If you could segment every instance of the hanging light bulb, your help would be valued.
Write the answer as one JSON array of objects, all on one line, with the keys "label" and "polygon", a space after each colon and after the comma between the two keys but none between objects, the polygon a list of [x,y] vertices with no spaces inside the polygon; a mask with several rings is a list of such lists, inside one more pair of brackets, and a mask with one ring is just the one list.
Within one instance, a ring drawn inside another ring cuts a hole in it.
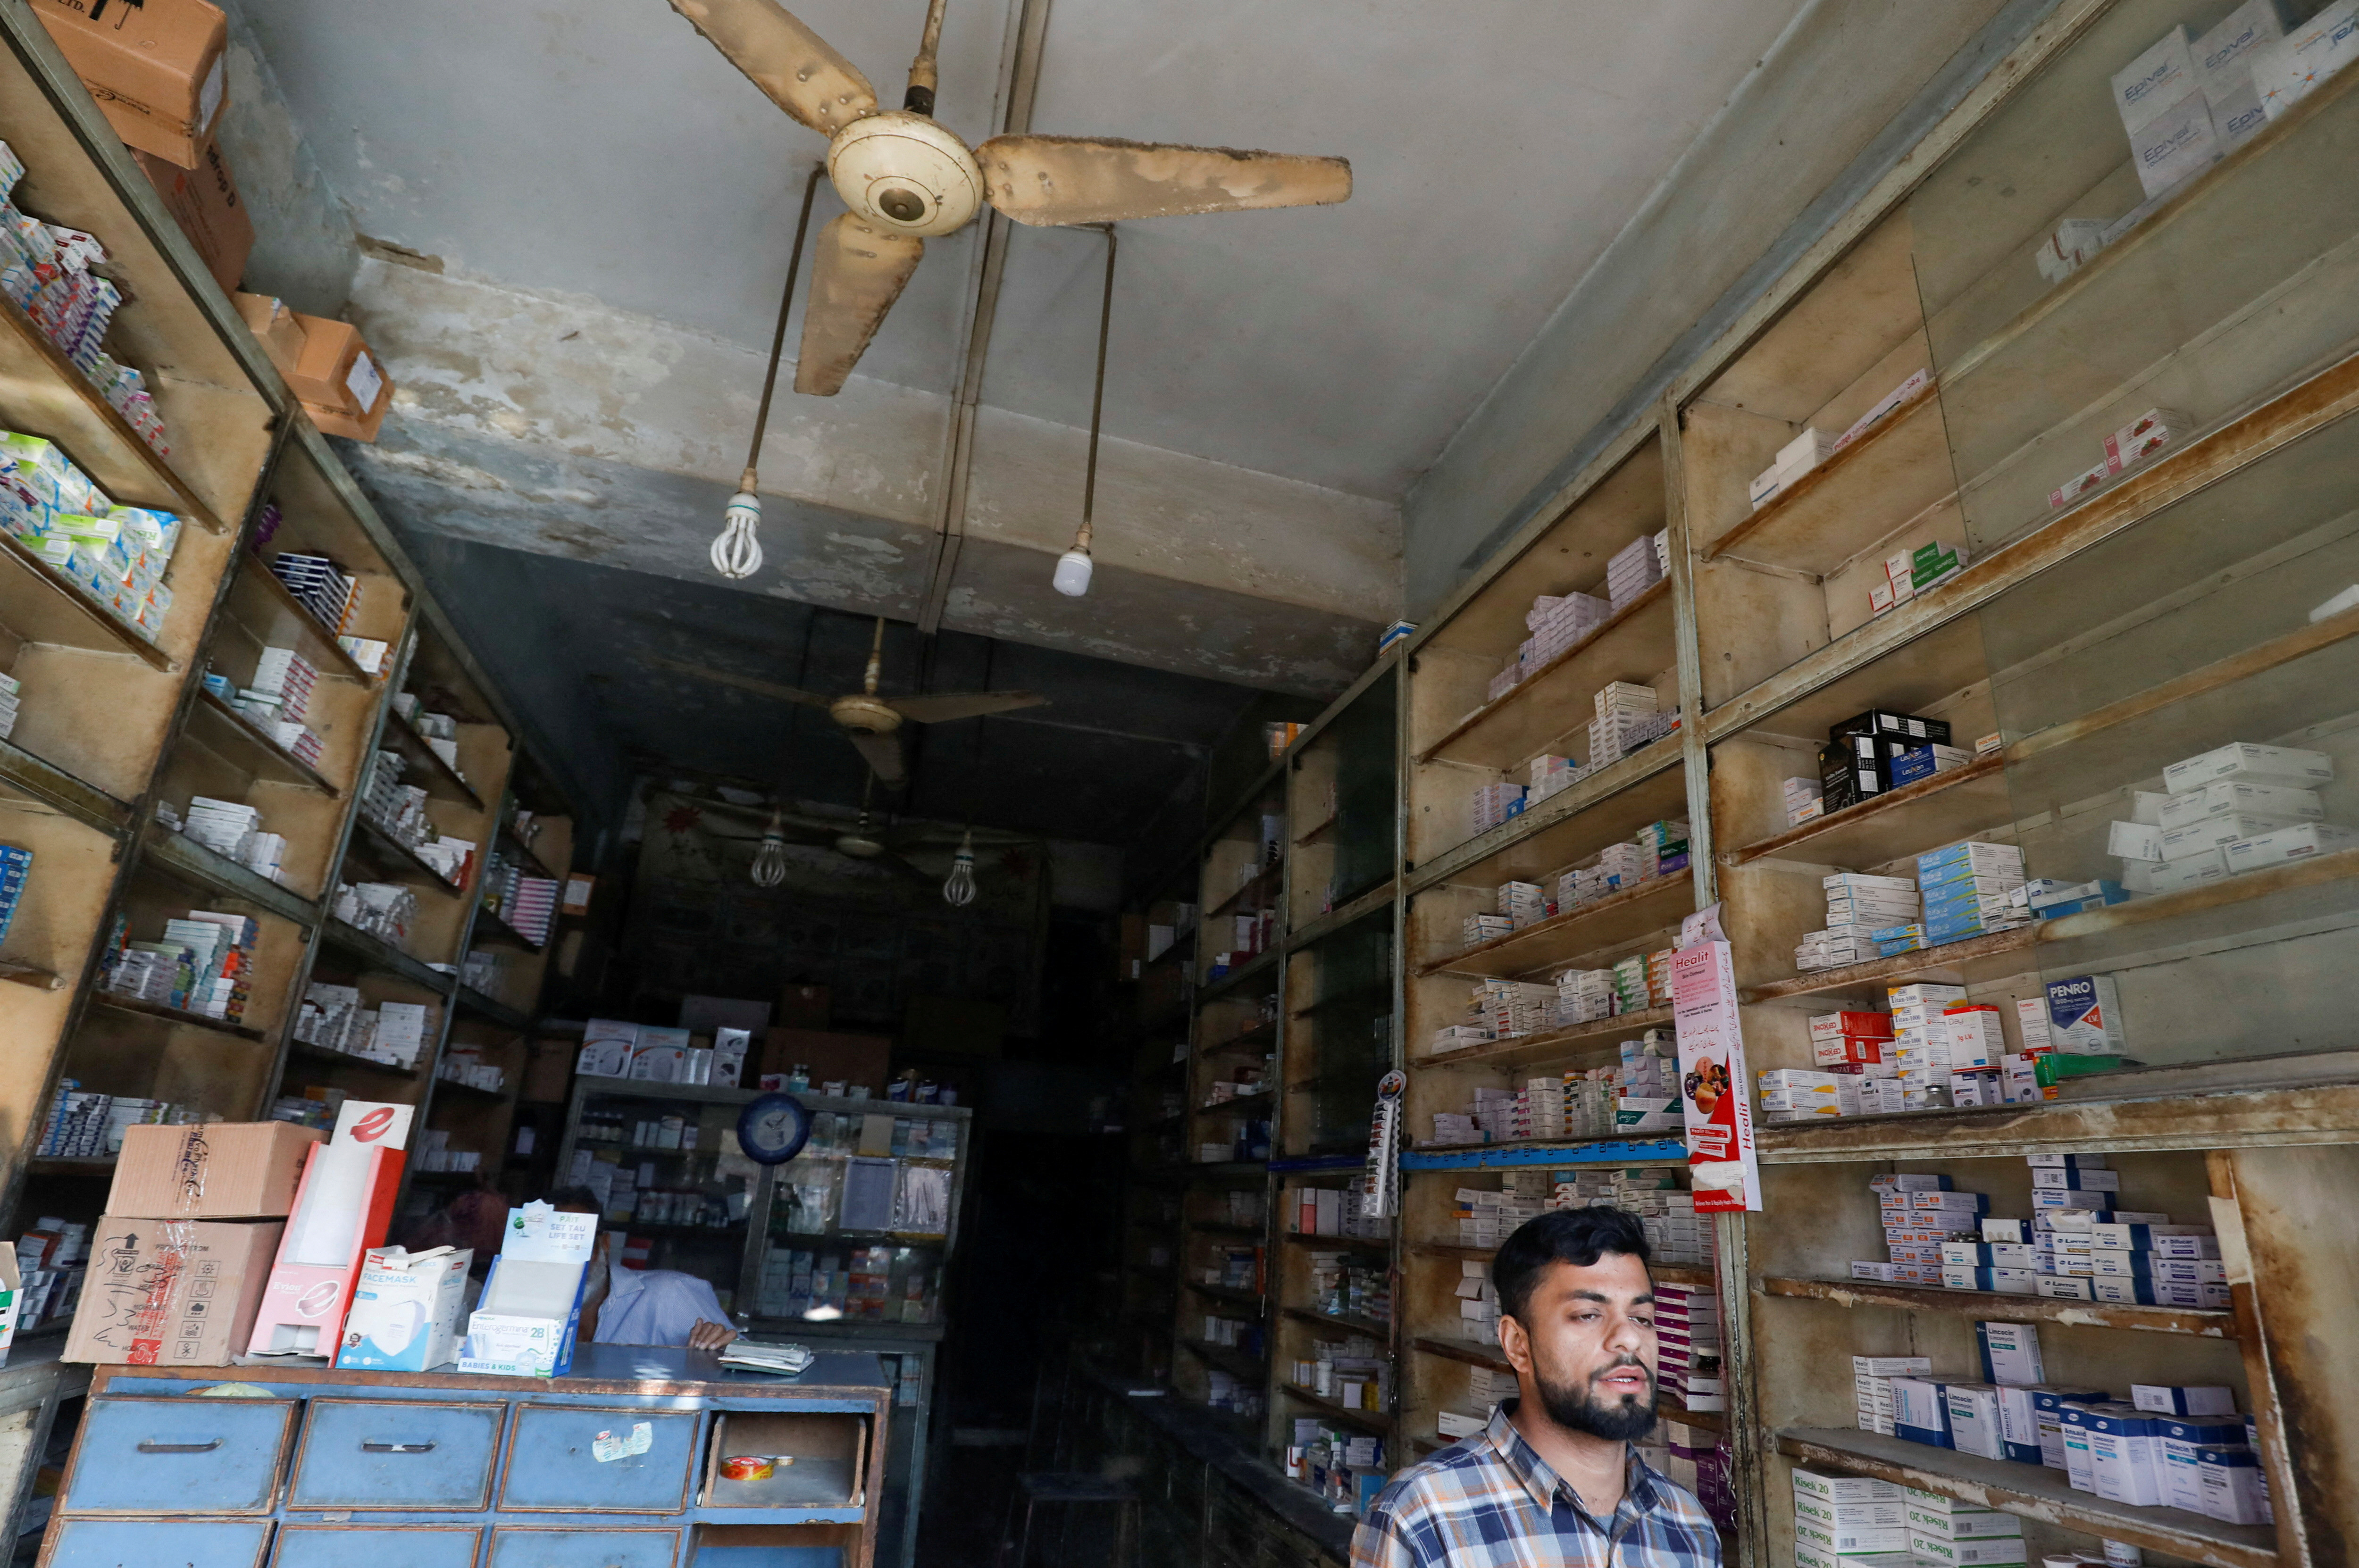
[{"label": "hanging light bulb", "polygon": [[948,904],[962,908],[971,903],[976,895],[974,877],[974,856],[970,828],[953,856],[951,872],[942,888],[942,895]]},{"label": "hanging light bulb", "polygon": [[1085,535],[1077,538],[1074,546],[1058,558],[1051,584],[1057,591],[1070,597],[1085,596],[1092,579],[1093,567]]},{"label": "hanging light bulb", "polygon": [[742,579],[758,572],[765,559],[756,535],[761,514],[759,497],[750,489],[756,474],[749,468],[740,481],[747,486],[732,496],[724,511],[724,527],[711,546],[710,557],[715,569],[726,579]]},{"label": "hanging light bulb", "polygon": [[750,577],[760,569],[765,559],[756,536],[761,516],[757,468],[812,204],[821,168],[815,165],[807,182],[787,279],[781,299],[751,446],[737,488],[725,505],[723,528],[710,548],[710,559],[717,573],[734,581]]},{"label": "hanging light bulb", "polygon": [[787,864],[786,847],[781,813],[774,812],[771,822],[765,833],[752,862],[751,880],[757,886],[766,889],[776,888],[784,881]]},{"label": "hanging light bulb", "polygon": [[1052,578],[1052,588],[1070,598],[1086,595],[1093,578],[1093,565],[1091,554],[1095,476],[1097,471],[1103,388],[1116,243],[1112,223],[1102,225],[1108,243],[1098,350],[1082,519],[1071,547],[1058,558]]}]

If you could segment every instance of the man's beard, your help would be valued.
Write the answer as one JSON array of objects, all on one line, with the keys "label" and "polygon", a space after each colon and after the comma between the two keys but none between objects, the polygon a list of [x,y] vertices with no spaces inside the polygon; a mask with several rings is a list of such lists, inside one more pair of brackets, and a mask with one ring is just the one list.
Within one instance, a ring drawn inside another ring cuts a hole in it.
[{"label": "man's beard", "polygon": [[[1656,1379],[1650,1372],[1644,1401],[1625,1394],[1608,1403],[1597,1398],[1593,1383],[1579,1390],[1542,1376],[1535,1364],[1534,1378],[1543,1406],[1552,1421],[1560,1426],[1609,1441],[1631,1441],[1646,1435],[1656,1425]],[[1625,1357],[1598,1370],[1599,1378],[1625,1367],[1645,1368],[1637,1358]]]}]

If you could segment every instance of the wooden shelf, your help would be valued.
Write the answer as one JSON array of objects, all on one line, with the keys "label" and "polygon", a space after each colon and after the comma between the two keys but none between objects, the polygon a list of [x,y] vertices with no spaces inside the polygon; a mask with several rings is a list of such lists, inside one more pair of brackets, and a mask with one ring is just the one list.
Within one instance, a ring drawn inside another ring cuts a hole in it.
[{"label": "wooden shelf", "polygon": [[1282,951],[1291,954],[1313,946],[1379,913],[1387,913],[1396,894],[1397,880],[1388,876],[1376,885],[1349,900],[1341,907],[1320,914],[1288,931],[1280,945]]},{"label": "wooden shelf", "polygon": [[1242,965],[1224,975],[1206,981],[1196,992],[1196,1005],[1199,1011],[1215,1001],[1233,998],[1248,985],[1265,979],[1274,981],[1282,947],[1272,947],[1254,956]]},{"label": "wooden shelf", "polygon": [[1784,832],[1723,854],[1721,863],[1736,867],[1771,856],[1848,867],[1881,864],[1961,838],[2009,819],[2010,797],[2001,752],[1995,752],[1854,806],[1796,826]]},{"label": "wooden shelf", "polygon": [[1897,1285],[1864,1281],[1761,1278],[1756,1292],[1767,1297],[1818,1300],[1847,1307],[1862,1306],[1969,1314],[1978,1319],[2024,1323],[2048,1322],[2219,1338],[2235,1337],[2234,1312],[2117,1304],[1986,1292]]},{"label": "wooden shelf", "polygon": [[342,793],[314,768],[280,747],[250,720],[210,691],[201,691],[191,712],[189,728],[191,737],[226,762],[255,777],[315,790],[333,800]]},{"label": "wooden shelf", "polygon": [[1468,1065],[1518,1066],[1578,1053],[1582,1047],[1602,1047],[1608,1040],[1615,1041],[1632,1032],[1669,1026],[1673,1021],[1673,1009],[1665,1005],[1571,1026],[1469,1046],[1458,1051],[1410,1057],[1410,1065],[1420,1068]]},{"label": "wooden shelf", "polygon": [[2024,956],[2033,945],[2035,927],[2028,925],[1852,965],[1799,974],[1793,978],[1742,989],[1741,1000],[1752,1003],[1798,997],[1863,991],[1919,979],[1954,983],[1990,978],[2027,968],[2030,960]]},{"label": "wooden shelf", "polygon": [[455,984],[452,977],[437,970],[388,941],[331,916],[324,924],[323,939],[328,945],[361,961],[363,967],[376,973],[397,979],[448,1000]]},{"label": "wooden shelf", "polygon": [[80,591],[65,573],[40,558],[17,536],[0,533],[0,623],[24,642],[57,644],[103,653],[126,654],[160,671],[173,672],[181,666],[165,652]]},{"label": "wooden shelf", "polygon": [[1669,874],[1649,878],[1537,923],[1418,968],[1419,979],[1444,974],[1472,978],[1499,978],[1528,975],[1557,968],[1582,956],[1625,945],[1677,922],[1693,908],[1692,870],[1685,867]]},{"label": "wooden shelf", "polygon": [[557,872],[550,871],[534,848],[516,833],[513,816],[504,816],[499,828],[498,838],[505,842],[511,853],[523,860],[527,870],[546,880],[561,882],[566,880]]},{"label": "wooden shelf", "polygon": [[1348,1315],[1323,1314],[1310,1309],[1288,1306],[1280,1308],[1282,1315],[1304,1324],[1364,1335],[1384,1341],[1389,1341],[1393,1331],[1390,1325]]},{"label": "wooden shelf", "polygon": [[1311,1249],[1384,1254],[1389,1254],[1391,1245],[1389,1239],[1373,1239],[1314,1234],[1289,1230],[1279,1233],[1279,1238],[1283,1243],[1301,1246]]},{"label": "wooden shelf", "polygon": [[514,1085],[498,1089],[487,1089],[463,1081],[437,1075],[434,1079],[435,1091],[439,1093],[451,1092],[491,1102],[505,1103],[509,1097],[509,1090]]},{"label": "wooden shelf", "polygon": [[141,845],[141,862],[197,888],[250,903],[276,916],[308,929],[320,920],[317,906],[296,892],[223,856],[185,835],[168,832],[158,826],[147,834]]},{"label": "wooden shelf", "polygon": [[[1657,1263],[1649,1264],[1649,1274],[1658,1281],[1695,1289],[1711,1289],[1716,1286],[1715,1271],[1704,1266]],[[1414,1255],[1466,1261],[1488,1262],[1495,1254],[1495,1249],[1440,1243],[1413,1243],[1409,1249]]]},{"label": "wooden shelf", "polygon": [[365,816],[355,813],[347,857],[355,849],[378,871],[409,885],[421,885],[453,899],[464,894],[464,886],[449,881],[440,871]]},{"label": "wooden shelf", "polygon": [[1402,1172],[1449,1172],[1538,1166],[1687,1164],[1687,1150],[1682,1138],[1673,1131],[1658,1134],[1566,1141],[1514,1141],[1479,1144],[1422,1146],[1405,1152],[1400,1157]]},{"label": "wooden shelf", "polygon": [[1260,1240],[1267,1234],[1263,1227],[1215,1222],[1186,1222],[1186,1228],[1194,1233]]},{"label": "wooden shelf", "polygon": [[1258,1384],[1264,1376],[1266,1362],[1236,1347],[1218,1346],[1200,1339],[1181,1338],[1180,1345],[1207,1364],[1236,1377]]},{"label": "wooden shelf", "polygon": [[264,1043],[267,1037],[262,1030],[243,1023],[211,1018],[202,1014],[122,996],[102,990],[92,990],[90,1000],[92,1007],[178,1026],[190,1027],[254,1043]]},{"label": "wooden shelf", "polygon": [[[351,1054],[301,1041],[290,1041],[288,1047],[288,1057],[346,1067],[388,1076],[415,1079],[423,1076],[417,1068],[397,1066],[376,1062]],[[411,1172],[412,1176],[424,1175],[428,1173]]]},{"label": "wooden shelf", "polygon": [[1292,840],[1295,847],[1307,847],[1316,842],[1335,828],[1340,820],[1340,813],[1331,812]]},{"label": "wooden shelf", "polygon": [[117,1163],[116,1157],[110,1155],[99,1157],[36,1156],[27,1162],[27,1171],[29,1175],[85,1176],[111,1174]]},{"label": "wooden shelf", "polygon": [[1833,454],[1764,505],[1729,528],[1701,553],[1706,561],[1729,557],[1824,578],[1854,557],[1883,535],[1955,492],[1937,381],[1930,381],[1848,447]]},{"label": "wooden shelf", "polygon": [[1441,1358],[1502,1372],[1512,1372],[1512,1367],[1504,1357],[1473,1343],[1427,1337],[1416,1337],[1411,1340],[1412,1349]]},{"label": "wooden shelf", "polygon": [[0,406],[8,408],[10,426],[55,440],[113,502],[172,512],[212,535],[225,532],[223,522],[121,416],[14,300],[0,297]]},{"label": "wooden shelf", "polygon": [[1503,824],[1419,863],[1405,880],[1411,895],[1441,882],[1527,880],[1548,875],[1616,839],[1625,838],[1646,822],[1688,813],[1683,749],[1676,730],[1536,804]]},{"label": "wooden shelf", "polygon": [[[1590,667],[1606,664],[1608,652],[1624,653],[1614,667],[1636,664],[1653,669],[1667,667],[1672,658],[1670,580],[1667,576],[1633,598],[1592,632],[1498,697],[1472,711],[1414,758],[1419,765],[1441,760],[1506,770],[1518,765],[1545,750],[1549,743],[1584,726],[1587,720],[1589,695],[1614,677]],[[1660,655],[1626,654],[1622,644],[1660,645]]]},{"label": "wooden shelf", "polygon": [[272,635],[298,635],[306,644],[305,656],[322,675],[351,680],[365,687],[375,685],[384,677],[368,674],[342,647],[336,633],[318,619],[271,569],[256,550],[245,549],[237,553],[238,583],[233,587],[233,597],[244,590],[259,598],[276,615],[269,630],[256,630],[257,640],[267,643]]},{"label": "wooden shelf", "polygon": [[1256,912],[1271,905],[1283,878],[1284,865],[1282,861],[1276,865],[1266,866],[1246,880],[1233,892],[1212,910],[1206,918],[1216,920],[1237,910],[1241,903],[1252,899],[1251,909]]},{"label": "wooden shelf", "polygon": [[67,983],[63,978],[39,967],[15,961],[0,960],[0,981],[22,985],[36,990],[53,991],[64,989]]},{"label": "wooden shelf", "polygon": [[419,784],[430,796],[460,803],[481,814],[488,809],[478,793],[432,750],[422,734],[395,708],[387,710],[380,744],[399,752],[411,766],[405,770],[405,781]]},{"label": "wooden shelf", "polygon": [[530,1021],[527,1014],[462,984],[455,991],[454,1004],[460,1012],[472,1015],[512,1030],[521,1031],[528,1027]]},{"label": "wooden shelf", "polygon": [[1276,1023],[1264,1023],[1197,1051],[1195,1054],[1201,1059],[1235,1053],[1263,1054],[1275,1048],[1277,1034]]},{"label": "wooden shelf", "polygon": [[1872,1476],[2114,1540],[2225,1568],[2274,1568],[2278,1562],[2274,1528],[2224,1524],[2183,1510],[2115,1503],[2071,1487],[2062,1473],[2038,1465],[1995,1461],[1856,1430],[1789,1428],[1777,1433],[1777,1450],[1814,1469],[1825,1466],[1843,1474]]},{"label": "wooden shelf", "polygon": [[1390,1436],[1391,1422],[1386,1412],[1347,1407],[1290,1381],[1281,1381],[1277,1386],[1281,1392],[1330,1416],[1382,1436]]},{"label": "wooden shelf", "polygon": [[101,831],[115,835],[128,829],[132,820],[132,806],[7,740],[0,738],[0,789],[8,790],[57,809]]},{"label": "wooden shelf", "polygon": [[1266,1299],[1248,1292],[1220,1286],[1208,1285],[1183,1276],[1180,1281],[1183,1287],[1209,1299],[1248,1311],[1259,1315],[1266,1312],[1267,1304]]},{"label": "wooden shelf", "polygon": [[1388,979],[1353,987],[1289,1011],[1288,1018],[1299,1020],[1353,1005],[1367,1006],[1373,1011],[1390,1012],[1393,983]]},{"label": "wooden shelf", "polygon": [[486,908],[483,910],[471,933],[471,945],[484,943],[520,950],[537,956],[546,950],[546,944],[536,945],[508,924],[500,914]]}]

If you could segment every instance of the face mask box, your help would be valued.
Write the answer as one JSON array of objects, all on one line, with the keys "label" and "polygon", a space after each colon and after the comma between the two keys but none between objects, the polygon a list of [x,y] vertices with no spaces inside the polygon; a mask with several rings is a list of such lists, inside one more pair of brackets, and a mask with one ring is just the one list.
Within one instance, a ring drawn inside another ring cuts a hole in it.
[{"label": "face mask box", "polygon": [[472,1314],[459,1368],[462,1372],[510,1376],[560,1376],[570,1369],[576,1342],[586,1274],[595,1249],[598,1216],[559,1212],[537,1201],[509,1211],[502,1250],[492,1265],[477,1311]]},{"label": "face mask box", "polygon": [[457,1346],[457,1326],[473,1250],[443,1248],[412,1255],[400,1248],[376,1248],[368,1250],[344,1325],[336,1360],[339,1369],[383,1371],[426,1371],[452,1361]]}]

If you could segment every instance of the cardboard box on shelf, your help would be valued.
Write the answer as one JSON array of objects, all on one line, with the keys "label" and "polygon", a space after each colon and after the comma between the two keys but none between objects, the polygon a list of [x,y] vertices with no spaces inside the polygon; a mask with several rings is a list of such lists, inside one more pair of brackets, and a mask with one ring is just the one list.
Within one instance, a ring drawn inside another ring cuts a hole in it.
[{"label": "cardboard box on shelf", "polygon": [[131,147],[195,168],[225,98],[226,16],[223,11],[203,0],[145,0],[109,6],[82,0],[34,0],[33,10],[119,136]]},{"label": "cardboard box on shelf", "polygon": [[223,1366],[245,1349],[284,1227],[281,1221],[168,1221],[148,1217],[109,1216],[103,1217],[93,1237],[90,1271],[63,1354],[65,1361],[107,1364]]},{"label": "cardboard box on shelf", "polygon": [[303,329],[291,308],[274,297],[240,292],[233,294],[233,300],[250,330],[261,343],[268,358],[283,375],[291,373],[301,354],[304,340]]},{"label": "cardboard box on shelf", "polygon": [[217,283],[225,291],[234,290],[256,240],[253,224],[216,140],[208,137],[200,149],[197,165],[190,168],[135,148],[134,157]]},{"label": "cardboard box on shelf", "polygon": [[282,1218],[289,1213],[309,1149],[325,1139],[323,1130],[279,1121],[176,1125],[136,1125],[126,1128],[106,1206],[109,1217],[167,1219]]},{"label": "cardboard box on shelf", "polygon": [[773,1027],[765,1033],[760,1064],[760,1074],[789,1074],[798,1063],[808,1066],[813,1088],[829,1080],[866,1086],[873,1095],[882,1098],[890,1075],[891,1037]]},{"label": "cardboard box on shelf", "polygon": [[365,422],[381,414],[393,388],[357,328],[349,323],[299,313],[295,316],[305,336],[295,369],[286,376],[289,386],[318,419],[320,410],[346,416],[349,420]]},{"label": "cardboard box on shelf", "polygon": [[392,403],[388,395],[379,402],[373,413],[358,418],[342,411],[302,401],[302,406],[316,427],[323,433],[366,443],[375,443]]}]

